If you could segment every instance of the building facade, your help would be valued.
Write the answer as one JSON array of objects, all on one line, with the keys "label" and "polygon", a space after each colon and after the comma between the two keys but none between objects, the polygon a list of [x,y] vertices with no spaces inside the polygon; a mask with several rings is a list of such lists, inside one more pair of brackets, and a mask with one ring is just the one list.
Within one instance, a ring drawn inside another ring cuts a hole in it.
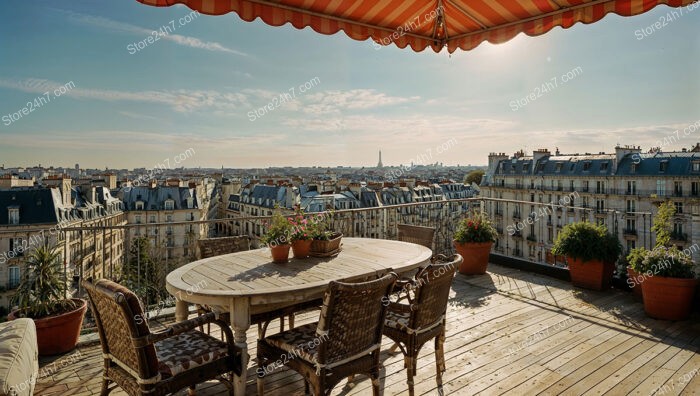
[{"label": "building facade", "polygon": [[[508,157],[503,153],[490,153],[489,166],[481,186],[481,197],[501,199],[509,201],[487,201],[486,207],[500,234],[494,251],[539,262],[559,263],[561,258],[552,257],[550,253],[553,242],[564,225],[577,221],[586,220],[604,225],[618,236],[626,252],[636,247],[653,248],[656,239],[650,229],[659,205],[666,200],[672,202],[676,208],[672,243],[684,249],[700,243],[700,150],[684,150],[677,152],[664,152],[642,153],[639,147],[617,147],[614,153],[564,155],[558,152],[552,153],[545,149],[537,150],[530,155],[520,152]],[[696,246],[691,250],[695,261],[700,261],[700,249]]]}]

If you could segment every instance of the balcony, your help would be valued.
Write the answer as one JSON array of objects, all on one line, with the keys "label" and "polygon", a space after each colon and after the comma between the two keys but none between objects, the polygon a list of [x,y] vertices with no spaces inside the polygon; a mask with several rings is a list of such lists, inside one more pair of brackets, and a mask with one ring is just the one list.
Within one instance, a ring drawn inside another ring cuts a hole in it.
[{"label": "balcony", "polygon": [[686,233],[676,232],[672,232],[670,236],[671,240],[677,242],[687,242],[688,238],[687,234]]},{"label": "balcony", "polygon": [[521,214],[518,212],[514,212],[512,216],[513,220],[519,220],[517,221],[521,220]]},{"label": "balcony", "polygon": [[522,239],[523,237],[522,232],[520,231],[516,231],[511,235],[513,239]]},{"label": "balcony", "polygon": [[623,235],[626,237],[636,237],[637,235],[637,231],[636,229],[626,228],[623,231]]},{"label": "balcony", "polygon": [[[690,363],[672,366],[673,359],[660,361],[649,354],[649,347],[666,357],[695,355],[697,348],[692,337],[683,336],[694,332],[695,320],[675,322],[673,332],[668,332],[668,323],[647,318],[640,303],[632,294],[614,289],[604,292],[581,291],[559,277],[567,277],[566,269],[519,259],[525,252],[521,249],[513,249],[512,241],[510,248],[496,247],[487,274],[474,276],[455,275],[447,312],[446,371],[443,377],[444,394],[580,394],[589,390],[594,393],[627,394],[627,390],[647,387],[651,374],[656,379],[653,388],[675,380],[694,368]],[[403,222],[436,227],[435,253],[450,253],[454,226],[467,209],[479,207],[485,199],[469,199],[454,212],[445,210],[446,201],[401,205],[401,212],[378,208],[337,211],[332,214],[333,227],[352,237],[367,237],[373,234],[386,239],[397,239],[395,223]],[[41,359],[40,366],[48,373],[39,377],[35,394],[96,394],[100,392],[102,354],[100,346],[86,342],[76,350],[65,355]],[[393,342],[385,338],[382,347],[382,385],[386,395],[407,394],[406,379],[402,355],[386,353]],[[303,378],[292,371],[281,368],[266,377],[266,395],[298,395],[303,393]],[[419,357],[415,394],[436,394],[434,361],[430,345]],[[364,395],[370,391],[370,382],[362,376],[357,376],[352,387],[343,388],[342,395]],[[198,395],[226,395],[226,387],[214,381],[198,385]],[[241,229],[258,229],[264,232],[266,217],[240,217]],[[248,365],[247,395],[256,395],[256,368],[254,357]],[[296,324],[301,325],[318,320],[318,311],[297,315]],[[255,350],[258,329],[251,328],[246,336],[250,351]],[[676,382],[675,393],[694,390],[697,379],[683,384]],[[500,265],[510,260],[529,265],[516,270]],[[150,323],[154,331],[160,330],[164,321]],[[374,214],[377,226],[369,227],[370,214]],[[129,249],[123,249],[125,261],[129,259]],[[273,322],[267,333],[272,334],[277,325]],[[425,216],[433,212],[442,213],[441,217]],[[533,269],[551,276],[527,272]],[[551,375],[551,372],[566,372],[568,375]],[[629,374],[641,371],[648,374],[636,376]],[[231,219],[221,219],[220,224],[230,223]],[[114,395],[125,394],[119,388]],[[78,350],[80,359],[73,358]],[[572,347],[572,338],[578,346]]]},{"label": "balcony", "polygon": [[[623,394],[625,389],[674,383],[674,394],[692,394],[697,378],[681,383],[676,379],[696,368],[690,360],[684,365],[673,365],[674,359],[669,360],[667,369],[658,369],[666,363],[654,358],[660,350],[664,357],[677,356],[692,357],[697,349],[691,338],[681,334],[693,334],[693,321],[676,322],[672,333],[667,333],[668,322],[650,320],[644,315],[641,304],[629,293],[618,291],[582,293],[565,281],[508,268],[491,263],[486,275],[469,277],[458,274],[453,281],[451,298],[446,315],[447,327],[445,350],[446,370],[443,379],[445,395],[508,394],[504,389],[516,387],[511,394],[580,394],[589,390],[600,393]],[[99,394],[102,368],[102,353],[99,345],[85,344],[73,352],[40,360],[40,372],[35,391],[35,395],[62,394]],[[384,337],[381,358],[384,368],[381,372],[384,395],[408,394],[402,354],[387,354],[392,342]],[[282,368],[265,377],[265,395],[303,395],[303,378],[290,370]],[[435,394],[435,370],[431,343],[420,356],[415,380],[416,394]],[[352,388],[339,384],[335,391],[351,396],[371,394],[370,381],[362,376],[356,376]],[[196,386],[199,396],[227,396],[227,389],[220,383],[213,381]],[[248,368],[247,395],[256,395],[256,366],[253,358]],[[296,323],[301,325],[318,320],[318,311],[297,316]],[[250,328],[247,335],[249,350],[254,351],[257,329]],[[550,369],[570,372],[568,376],[550,375]],[[154,321],[151,325],[154,331],[162,329],[162,324]],[[650,374],[656,377],[654,385],[646,385]],[[514,374],[527,379],[514,384]],[[112,393],[116,396],[125,395],[119,388]],[[629,375],[636,372],[649,373],[641,376]],[[573,349],[572,338],[579,346]],[[530,363],[536,357],[538,364]]]},{"label": "balcony", "polygon": [[537,241],[537,239],[535,235],[533,234],[529,234],[526,239],[527,239],[527,241],[536,243]]}]

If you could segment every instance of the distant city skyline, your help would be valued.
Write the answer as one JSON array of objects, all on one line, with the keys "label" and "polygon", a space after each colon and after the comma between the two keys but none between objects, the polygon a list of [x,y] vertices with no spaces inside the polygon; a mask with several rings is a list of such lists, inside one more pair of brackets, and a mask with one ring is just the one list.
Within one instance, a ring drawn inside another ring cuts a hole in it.
[{"label": "distant city skyline", "polygon": [[[258,168],[292,166],[375,166],[380,148],[384,167],[409,163],[420,157],[449,165],[486,165],[488,153],[559,147],[562,153],[611,151],[615,144],[641,146],[644,151],[700,120],[700,81],[691,72],[700,61],[700,11],[690,12],[649,34],[638,35],[672,10],[662,5],[646,14],[628,19],[609,14],[600,23],[556,30],[535,39],[522,35],[503,45],[483,44],[474,51],[451,54],[419,53],[350,40],[343,33],[325,37],[307,29],[300,31],[288,26],[274,28],[257,21],[248,24],[232,14],[218,17],[194,14],[186,7],[153,8],[134,2],[79,1],[62,4],[43,0],[35,2],[3,2],[0,11],[13,14],[0,27],[0,48],[6,56],[0,64],[0,163],[7,167],[45,165],[72,167],[76,162],[87,168],[151,168],[191,148],[197,153],[176,166],[191,168]],[[698,130],[667,147],[678,150],[700,141]],[[152,32],[175,25],[173,30],[151,42]]]}]

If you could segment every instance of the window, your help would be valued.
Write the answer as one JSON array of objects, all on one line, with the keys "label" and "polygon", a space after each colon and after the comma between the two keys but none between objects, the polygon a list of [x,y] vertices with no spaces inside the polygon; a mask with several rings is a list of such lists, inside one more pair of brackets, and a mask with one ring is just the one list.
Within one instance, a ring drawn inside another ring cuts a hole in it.
[{"label": "window", "polygon": [[627,200],[626,203],[626,211],[629,212],[636,212],[636,201],[632,200]]},{"label": "window", "polygon": [[700,195],[700,182],[692,182],[691,185],[691,194],[692,196],[696,196]]},{"label": "window", "polygon": [[156,216],[154,215],[150,215],[149,218],[149,222],[151,223],[155,223],[156,221]]},{"label": "window", "polygon": [[692,164],[692,171],[695,172],[700,172],[700,161],[694,161]]},{"label": "window", "polygon": [[677,196],[682,196],[683,189],[682,186],[682,182],[680,182],[676,181],[675,183],[674,181],[674,195]]},{"label": "window", "polygon": [[636,241],[634,240],[628,240],[626,241],[627,247],[626,246],[628,255],[631,251],[631,250],[636,248]]},{"label": "window", "polygon": [[681,223],[674,223],[674,228],[673,233],[677,235],[682,235],[683,233],[683,224]]},{"label": "window", "polygon": [[635,195],[636,193],[636,181],[628,181],[627,184],[627,195]]},{"label": "window", "polygon": [[544,169],[545,163],[538,163],[536,168],[536,172],[542,172]]},{"label": "window", "polygon": [[10,252],[14,252],[14,256],[17,257],[23,256],[25,251],[27,248],[27,244],[23,243],[23,239],[21,238],[11,238],[9,239],[10,245],[9,244],[10,250]]},{"label": "window", "polygon": [[574,191],[575,187],[574,189],[574,181],[572,180],[570,180],[570,184],[569,189],[570,191]]},{"label": "window", "polygon": [[657,180],[657,186],[656,191],[657,195],[661,196],[665,196],[666,192],[666,186],[665,188],[666,181],[664,180]]},{"label": "window", "polygon": [[135,222],[136,224],[140,224],[142,223],[142,219],[141,215],[135,215]]},{"label": "window", "polygon": [[144,202],[140,201],[137,201],[135,204],[136,211],[137,210],[144,210]]},{"label": "window", "polygon": [[16,266],[9,267],[8,289],[12,289],[17,288],[20,282],[20,268]]},{"label": "window", "polygon": [[604,162],[600,164],[600,171],[606,171],[608,168],[608,162]]},{"label": "window", "polygon": [[596,209],[598,213],[604,213],[605,209],[605,201],[603,200],[596,200]]},{"label": "window", "polygon": [[683,203],[681,202],[674,202],[675,208],[676,210],[676,214],[682,214],[683,212]]},{"label": "window", "polygon": [[665,172],[667,170],[668,166],[668,160],[662,160],[660,163],[659,167],[659,171],[661,172]]},{"label": "window", "polygon": [[165,210],[174,210],[174,201],[169,199],[170,200],[166,200],[164,204],[165,208]]},{"label": "window", "polygon": [[12,208],[8,209],[8,224],[13,225],[18,225],[19,223],[19,209],[17,208]]},{"label": "window", "polygon": [[173,216],[171,215],[166,215],[166,222],[172,222],[173,220]]},{"label": "window", "polygon": [[583,185],[582,189],[584,192],[588,192],[589,190],[589,181],[583,181]]},{"label": "window", "polygon": [[563,165],[563,163],[559,162],[557,164],[556,162],[555,172],[561,172]]},{"label": "window", "polygon": [[630,169],[630,173],[636,173],[637,169],[637,165],[638,164],[632,163]]},{"label": "window", "polygon": [[603,181],[597,181],[596,184],[596,192],[597,194],[601,194],[605,193],[605,182]]},{"label": "window", "polygon": [[523,172],[525,173],[529,172],[530,167],[530,163],[526,163],[524,164],[523,165]]},{"label": "window", "polygon": [[636,231],[636,223],[635,219],[627,219],[626,222],[626,230],[629,231]]},{"label": "window", "polygon": [[591,167],[591,162],[589,161],[585,161],[583,165],[583,170],[585,171],[589,171]]}]

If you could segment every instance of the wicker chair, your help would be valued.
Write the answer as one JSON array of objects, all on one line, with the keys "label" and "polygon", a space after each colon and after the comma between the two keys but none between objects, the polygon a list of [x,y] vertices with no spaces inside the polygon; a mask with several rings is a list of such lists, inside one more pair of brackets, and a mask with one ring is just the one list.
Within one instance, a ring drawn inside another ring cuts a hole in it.
[{"label": "wicker chair", "polygon": [[418,226],[405,224],[397,224],[398,232],[398,240],[422,245],[430,249],[433,249],[433,242],[436,230],[435,228],[431,227]]},{"label": "wicker chair", "polygon": [[306,394],[311,386],[314,396],[327,395],[342,380],[356,374],[365,374],[371,378],[374,396],[379,395],[380,348],[389,295],[397,278],[396,274],[392,272],[378,279],[360,283],[331,282],[325,294],[319,322],[305,325],[259,340],[257,349],[258,365],[258,394],[262,396],[264,389],[263,381],[269,367],[275,367],[279,363],[286,365],[304,377]]},{"label": "wicker chair", "polygon": [[[107,395],[119,385],[128,395],[166,395],[187,387],[192,391],[196,384],[212,379],[219,379],[229,388],[229,394],[233,396],[233,385],[224,376],[232,372],[241,375],[241,350],[235,346],[231,330],[212,313],[175,324],[158,333],[151,333],[139,300],[130,290],[109,280],[100,280],[94,283],[87,281],[82,283],[87,293],[100,338],[104,360],[104,368],[101,395]],[[194,329],[205,323],[216,323],[227,337],[226,343]],[[116,384],[110,388],[112,382]]]},{"label": "wicker chair", "polygon": [[450,259],[440,255],[433,259],[433,263],[418,272],[413,280],[397,282],[392,297],[397,296],[396,300],[389,303],[386,321],[383,332],[396,343],[404,354],[404,361],[407,371],[409,392],[410,396],[414,396],[414,385],[413,378],[416,374],[417,357],[422,346],[431,339],[435,339],[435,349],[437,370],[436,377],[438,388],[442,390],[442,374],[445,369],[444,352],[443,347],[445,335],[445,322],[447,303],[451,285],[455,272],[462,260],[461,255],[455,255]]}]

